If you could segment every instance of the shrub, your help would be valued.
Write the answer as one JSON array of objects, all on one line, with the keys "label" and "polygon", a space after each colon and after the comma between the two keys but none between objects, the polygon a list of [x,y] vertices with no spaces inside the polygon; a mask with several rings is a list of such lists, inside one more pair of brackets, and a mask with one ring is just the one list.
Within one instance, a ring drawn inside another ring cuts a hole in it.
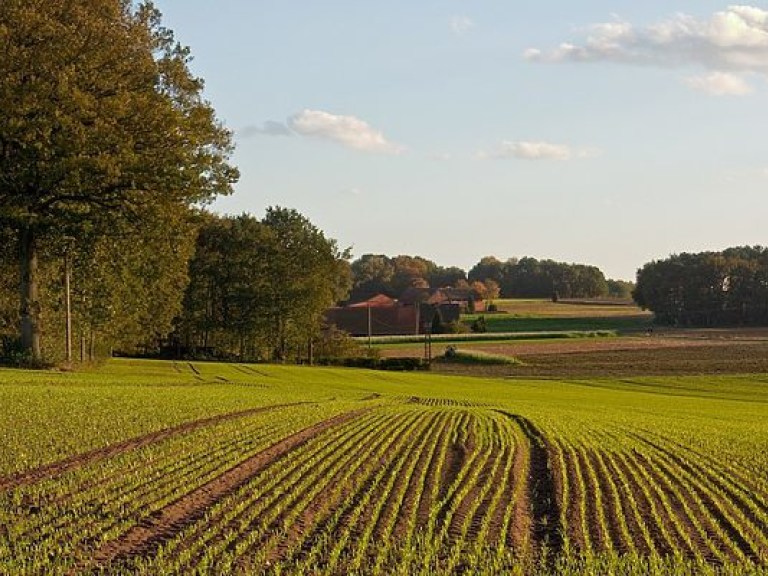
[{"label": "shrub", "polygon": [[451,362],[464,364],[483,365],[524,365],[521,361],[516,358],[508,356],[488,353],[480,351],[473,351],[459,350],[454,346],[448,346],[444,355],[445,359]]},{"label": "shrub", "polygon": [[480,316],[473,321],[470,327],[473,333],[487,333],[487,324],[484,316]]}]

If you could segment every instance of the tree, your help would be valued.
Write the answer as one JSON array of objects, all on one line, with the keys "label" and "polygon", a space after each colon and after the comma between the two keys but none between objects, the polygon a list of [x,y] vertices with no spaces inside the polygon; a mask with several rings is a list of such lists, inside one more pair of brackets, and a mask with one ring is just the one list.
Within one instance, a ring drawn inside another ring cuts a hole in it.
[{"label": "tree", "polygon": [[653,311],[657,322],[678,325],[714,326],[732,324],[768,324],[768,249],[757,246],[730,248],[721,252],[682,253],[665,259],[645,264],[637,273],[637,281],[633,296],[639,306]]},{"label": "tree", "polygon": [[398,255],[393,260],[394,272],[391,284],[395,294],[399,296],[407,289],[412,287],[425,288],[431,287],[427,279],[437,270],[437,265],[433,262],[419,256]]},{"label": "tree", "polygon": [[270,282],[271,317],[274,323],[274,356],[281,360],[285,359],[289,342],[298,343],[307,341],[317,335],[321,325],[324,311],[333,304],[338,291],[338,260],[348,258],[348,251],[339,251],[335,240],[326,238],[322,231],[295,210],[278,207],[269,208],[262,222],[271,229],[277,240],[277,251],[269,266]]},{"label": "tree", "polygon": [[608,296],[612,298],[623,299],[632,299],[632,292],[635,287],[634,283],[622,280],[609,279],[606,281],[608,292]]},{"label": "tree", "polygon": [[505,273],[505,267],[516,264],[516,260],[511,260],[506,263],[502,262],[493,256],[485,256],[469,271],[468,276],[469,281],[480,281],[484,282],[489,279],[493,280],[498,284],[502,283]]},{"label": "tree", "polygon": [[365,254],[351,263],[353,297],[365,298],[373,296],[378,293],[382,293],[393,296],[391,284],[395,271],[393,260],[385,255]]},{"label": "tree", "polygon": [[349,277],[343,272],[348,268],[346,251],[339,251],[334,240],[328,238],[304,217],[294,210],[277,207],[268,209],[266,216],[260,221],[247,214],[235,217],[221,217],[207,215],[197,240],[197,249],[189,267],[190,281],[184,300],[184,311],[178,324],[186,345],[191,348],[217,348],[219,353],[235,354],[242,358],[264,358],[285,359],[289,350],[306,346],[317,337],[322,326],[323,312],[347,291]]},{"label": "tree", "polygon": [[0,226],[15,232],[19,242],[20,316],[22,346],[33,358],[40,359],[40,304],[38,278],[39,246],[43,237],[80,236],[94,229],[107,229],[111,223],[143,222],[151,215],[155,218],[229,192],[238,175],[228,162],[232,149],[231,134],[218,123],[211,105],[202,98],[203,82],[189,72],[190,51],[176,43],[172,33],[160,25],[160,14],[149,1],[135,4],[128,0],[4,0],[0,5],[0,44],[4,49],[0,70]]},{"label": "tree", "polygon": [[466,281],[467,277],[466,273],[463,269],[456,267],[445,267],[437,266],[426,279],[429,285],[435,288],[441,288],[453,286],[461,280]]}]

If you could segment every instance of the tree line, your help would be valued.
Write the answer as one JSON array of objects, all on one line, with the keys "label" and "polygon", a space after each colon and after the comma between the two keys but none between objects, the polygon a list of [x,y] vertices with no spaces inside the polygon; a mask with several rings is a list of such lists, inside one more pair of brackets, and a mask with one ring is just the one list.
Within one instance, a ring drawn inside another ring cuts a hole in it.
[{"label": "tree line", "polygon": [[638,305],[654,312],[657,323],[685,326],[768,325],[768,248],[757,246],[741,246],[719,251],[679,254],[645,264],[638,272],[634,298]]},{"label": "tree line", "polygon": [[352,262],[352,298],[360,299],[380,293],[399,298],[408,288],[429,288],[456,287],[471,290],[477,298],[592,298],[603,297],[630,298],[633,284],[625,281],[607,280],[598,267],[579,264],[573,264],[525,257],[520,259],[512,258],[502,261],[493,256],[484,257],[467,272],[457,267],[442,267],[430,260],[417,256],[402,255],[394,257],[378,254],[367,254]]}]

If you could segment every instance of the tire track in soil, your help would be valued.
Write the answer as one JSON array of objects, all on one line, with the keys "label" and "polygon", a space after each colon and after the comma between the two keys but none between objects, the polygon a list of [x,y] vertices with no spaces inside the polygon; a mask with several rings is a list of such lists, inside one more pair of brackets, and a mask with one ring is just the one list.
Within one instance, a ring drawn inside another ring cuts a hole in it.
[{"label": "tire track in soil", "polygon": [[266,378],[270,378],[271,376],[264,372],[247,365],[233,365],[234,368],[242,373],[249,375],[258,375]]},{"label": "tire track in soil", "polygon": [[0,492],[28,485],[60,475],[71,470],[89,465],[124,453],[143,448],[150,445],[170,438],[224,422],[284,408],[316,404],[309,402],[299,402],[258,407],[240,411],[227,413],[207,418],[191,421],[123,441],[76,455],[11,476],[0,479]]},{"label": "tire track in soil", "polygon": [[553,472],[549,457],[549,450],[547,440],[540,430],[529,420],[523,416],[502,411],[496,411],[514,421],[523,433],[529,445],[528,487],[527,491],[533,517],[532,534],[535,545],[539,548],[546,547],[552,557],[557,557],[563,546],[563,539],[560,518],[560,507],[557,495]]},{"label": "tire track in soil", "polygon": [[[349,421],[370,410],[364,409],[345,413],[312,425],[283,439],[226,471],[217,477],[165,507],[129,530],[117,539],[107,543],[93,554],[90,567],[98,571],[107,568],[111,563],[140,554],[147,554],[192,523],[201,519],[207,510],[218,501],[241,487],[267,466],[304,444],[314,437],[331,428]],[[84,566],[78,566],[70,573],[75,574],[82,570]]]}]

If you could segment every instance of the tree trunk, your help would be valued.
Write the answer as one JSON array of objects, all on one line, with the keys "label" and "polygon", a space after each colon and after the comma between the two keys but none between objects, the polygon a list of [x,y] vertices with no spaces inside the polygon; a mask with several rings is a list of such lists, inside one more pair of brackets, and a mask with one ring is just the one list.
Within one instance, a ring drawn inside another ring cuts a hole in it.
[{"label": "tree trunk", "polygon": [[42,361],[40,322],[40,308],[37,272],[38,265],[36,236],[34,227],[30,225],[20,229],[19,233],[20,255],[19,261],[20,265],[20,315],[21,341],[22,349],[35,361]]}]

